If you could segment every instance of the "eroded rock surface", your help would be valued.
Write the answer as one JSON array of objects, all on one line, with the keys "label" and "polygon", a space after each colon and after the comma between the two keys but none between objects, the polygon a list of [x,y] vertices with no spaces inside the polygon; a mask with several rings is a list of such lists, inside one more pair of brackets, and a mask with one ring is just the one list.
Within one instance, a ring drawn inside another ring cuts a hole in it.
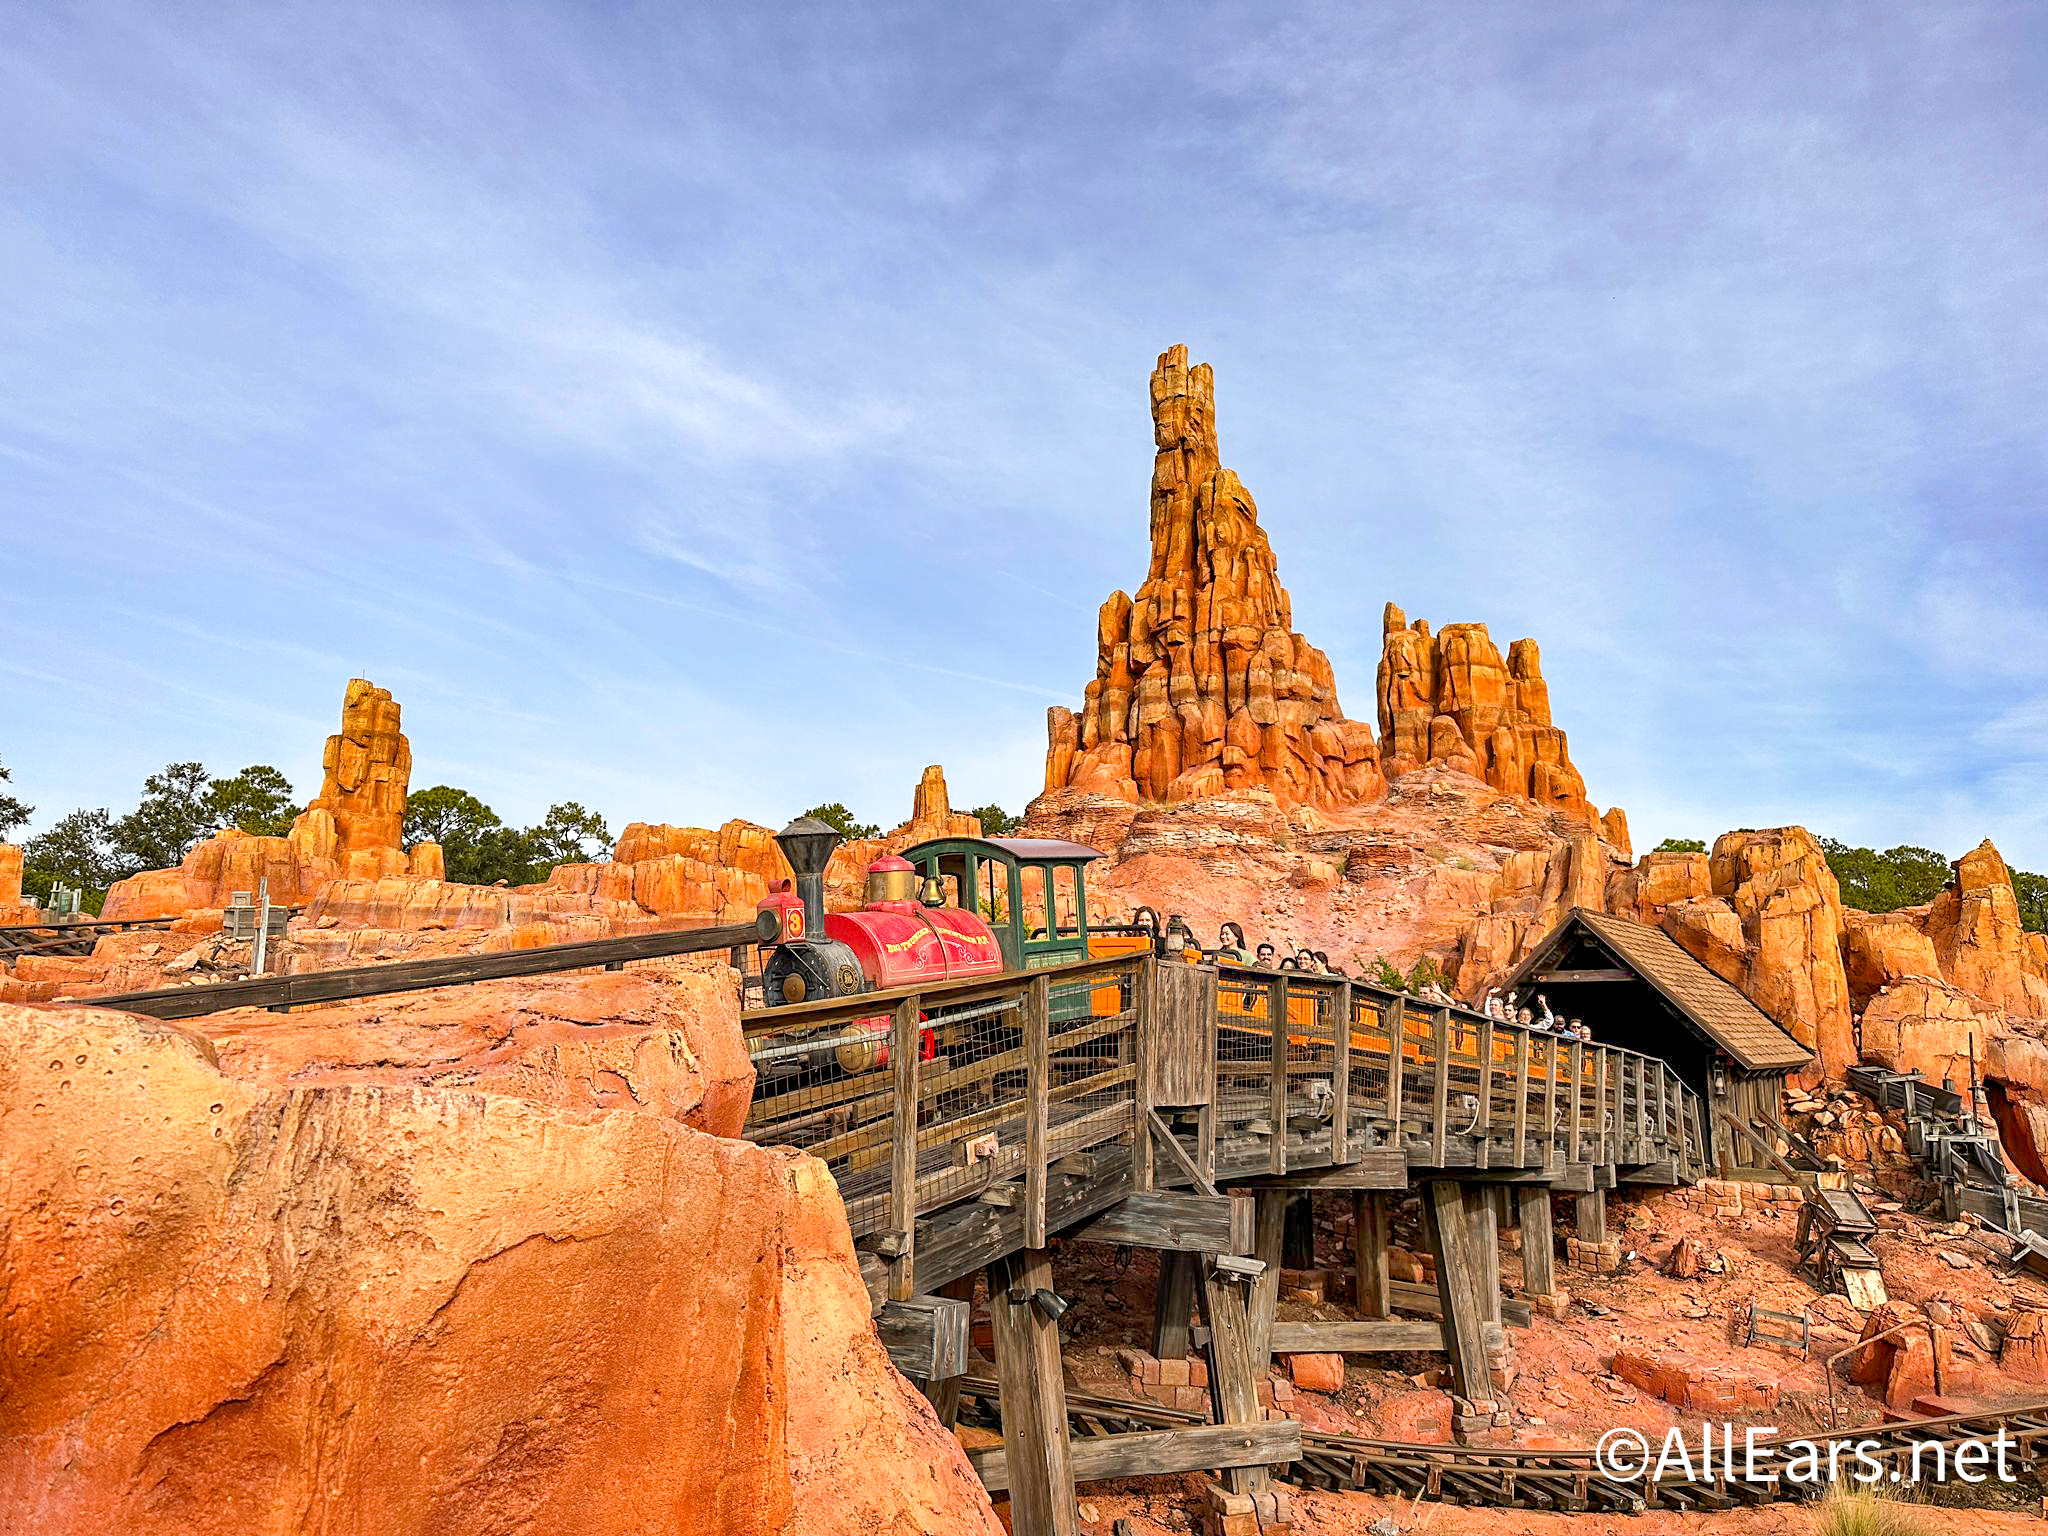
[{"label": "eroded rock surface", "polygon": [[1151,488],[1151,567],[1135,598],[1114,592],[1099,611],[1097,674],[1078,713],[1057,707],[1049,712],[1046,787],[1154,803],[1192,801],[1230,790],[1265,788],[1284,804],[1346,804],[1373,798],[1384,788],[1370,726],[1344,718],[1327,657],[1292,630],[1291,608],[1254,501],[1236,475],[1219,463],[1211,368],[1189,364],[1184,345],[1162,353],[1150,384],[1157,456]]},{"label": "eroded rock surface", "polygon": [[882,1354],[831,1183],[809,1159],[703,1134],[666,1115],[566,1109],[507,1095],[354,1081],[292,1087],[230,1076],[206,1039],[176,1027],[97,1010],[0,1009],[0,1302],[0,1503],[13,1527],[49,1536],[77,1533],[413,1533],[550,1529],[589,1532],[997,1531],[961,1451]]}]

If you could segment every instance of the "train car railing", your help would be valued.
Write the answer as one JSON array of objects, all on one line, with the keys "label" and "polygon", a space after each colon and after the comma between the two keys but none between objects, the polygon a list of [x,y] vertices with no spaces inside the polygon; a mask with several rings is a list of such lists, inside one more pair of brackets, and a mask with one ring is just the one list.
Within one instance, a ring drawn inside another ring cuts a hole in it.
[{"label": "train car railing", "polygon": [[1130,1143],[1137,1121],[1139,1008],[1148,954],[1133,954],[963,983],[943,983],[748,1012],[741,1019],[758,1080],[744,1135],[757,1143],[796,1146],[823,1160],[838,1184],[852,1233],[888,1260],[892,1296],[909,1296],[918,1217],[1007,1187],[1020,1190],[1026,1244],[1044,1246],[1048,1171],[1063,1159],[1112,1142]]}]

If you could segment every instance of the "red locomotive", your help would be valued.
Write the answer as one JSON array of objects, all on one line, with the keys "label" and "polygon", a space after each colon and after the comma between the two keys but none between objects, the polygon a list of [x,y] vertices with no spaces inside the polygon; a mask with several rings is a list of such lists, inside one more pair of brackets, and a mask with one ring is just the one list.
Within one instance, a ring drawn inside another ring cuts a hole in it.
[{"label": "red locomotive", "polygon": [[[935,981],[1002,973],[1006,963],[996,933],[978,914],[921,897],[917,874],[910,862],[889,854],[877,859],[867,869],[865,905],[857,911],[828,914],[824,908],[824,871],[840,839],[836,830],[812,818],[800,818],[776,837],[796,876],[794,890],[781,885],[757,905],[772,921],[762,979],[764,1003],[774,1007]],[[885,1014],[860,1023],[866,1038],[838,1038],[828,1052],[843,1070],[858,1071],[886,1063],[889,1018]],[[817,1052],[792,1051],[786,1071],[821,1066]],[[928,1058],[935,1050],[930,1031],[923,1033],[923,1052]]]}]

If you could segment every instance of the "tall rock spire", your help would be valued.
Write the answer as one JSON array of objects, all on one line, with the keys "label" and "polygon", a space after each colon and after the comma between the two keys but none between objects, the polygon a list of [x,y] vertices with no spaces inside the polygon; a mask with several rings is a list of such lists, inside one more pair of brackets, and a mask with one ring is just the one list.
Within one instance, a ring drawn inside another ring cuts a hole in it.
[{"label": "tall rock spire", "polygon": [[1100,609],[1097,669],[1079,713],[1055,706],[1048,714],[1047,789],[1069,788],[1142,802],[1178,802],[1240,788],[1269,788],[1283,803],[1333,805],[1373,798],[1384,790],[1370,726],[1343,717],[1328,659],[1291,629],[1291,608],[1252,497],[1233,471],[1221,466],[1215,426],[1213,374],[1208,364],[1189,366],[1184,345],[1163,353],[1150,381],[1156,455],[1151,484],[1151,567],[1135,598],[1115,591]]}]

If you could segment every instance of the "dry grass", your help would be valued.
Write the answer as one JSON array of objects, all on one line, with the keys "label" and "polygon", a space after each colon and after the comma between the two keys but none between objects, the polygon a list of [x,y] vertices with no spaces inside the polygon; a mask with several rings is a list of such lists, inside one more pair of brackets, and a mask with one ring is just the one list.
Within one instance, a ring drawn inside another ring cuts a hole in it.
[{"label": "dry grass", "polygon": [[1815,1536],[1927,1536],[1931,1528],[1921,1514],[1910,1505],[1867,1489],[1845,1489],[1838,1485],[1821,1501]]}]

